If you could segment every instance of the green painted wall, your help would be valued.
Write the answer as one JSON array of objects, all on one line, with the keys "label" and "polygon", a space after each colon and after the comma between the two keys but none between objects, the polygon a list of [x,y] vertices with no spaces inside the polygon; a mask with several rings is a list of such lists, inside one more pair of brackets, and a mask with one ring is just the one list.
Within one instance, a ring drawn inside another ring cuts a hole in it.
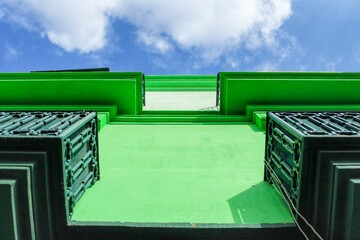
[{"label": "green painted wall", "polygon": [[73,220],[80,221],[175,223],[203,223],[226,224],[293,223],[291,216],[285,203],[275,189],[263,181],[263,164],[265,140],[265,135],[254,124],[222,125],[123,125],[110,123],[103,128],[99,134],[100,162],[101,180],[89,189],[75,207]]}]

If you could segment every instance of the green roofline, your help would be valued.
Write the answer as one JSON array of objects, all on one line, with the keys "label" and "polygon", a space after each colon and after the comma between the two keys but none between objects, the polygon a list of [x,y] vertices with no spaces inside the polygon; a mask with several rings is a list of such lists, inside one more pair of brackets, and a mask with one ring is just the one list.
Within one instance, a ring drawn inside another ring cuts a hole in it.
[{"label": "green roofline", "polygon": [[[315,105],[317,111],[329,109],[336,110],[358,110],[360,105],[360,73],[300,72],[221,72],[218,76],[220,91],[220,112],[202,111],[142,111],[144,91],[183,91],[216,90],[216,75],[155,75],[145,76],[140,72],[43,72],[41,73],[0,73],[0,88],[2,92],[0,96],[1,109],[38,109],[49,110],[59,107],[71,110],[79,109],[96,110],[109,113],[110,121],[128,123],[185,122],[189,123],[194,122],[237,122],[252,121],[252,107],[259,111],[265,111],[275,109],[310,109]],[[112,111],[104,111],[105,107]],[[142,81],[145,80],[145,89]]]}]

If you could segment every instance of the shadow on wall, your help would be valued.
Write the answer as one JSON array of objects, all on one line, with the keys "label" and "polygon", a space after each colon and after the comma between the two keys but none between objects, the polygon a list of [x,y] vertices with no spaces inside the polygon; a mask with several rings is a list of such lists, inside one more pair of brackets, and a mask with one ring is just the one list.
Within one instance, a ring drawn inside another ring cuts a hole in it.
[{"label": "shadow on wall", "polygon": [[239,194],[227,200],[235,223],[246,224],[273,223],[292,223],[293,221],[291,214],[286,204],[276,189],[267,182],[263,181],[253,186]]}]

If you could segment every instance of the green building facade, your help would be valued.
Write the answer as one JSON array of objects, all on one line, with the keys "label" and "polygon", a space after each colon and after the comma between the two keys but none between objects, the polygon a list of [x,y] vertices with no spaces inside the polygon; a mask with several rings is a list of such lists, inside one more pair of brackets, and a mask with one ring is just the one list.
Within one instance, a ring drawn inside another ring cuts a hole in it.
[{"label": "green building facade", "polygon": [[[46,148],[41,148],[36,136],[25,136],[23,141],[15,136],[13,142],[5,132],[0,132],[0,200],[1,216],[0,234],[6,239],[77,239],[81,240],[116,239],[303,239],[297,223],[311,239],[318,239],[311,229],[287,203],[277,188],[264,179],[265,140],[267,112],[360,112],[360,73],[250,72],[221,72],[216,76],[147,76],[139,72],[34,72],[30,73],[0,73],[0,130],[5,123],[5,113],[24,112],[96,112],[98,148],[98,161],[100,165],[100,179],[87,187],[78,197],[70,212],[65,162],[60,153],[56,155],[54,145],[49,143]],[[216,92],[217,108],[209,110],[144,110],[147,95],[155,91],[174,92],[180,91],[195,92]],[[355,174],[345,180],[352,190],[344,207],[354,214],[346,213],[346,231],[340,233],[330,230],[339,227],[332,224],[331,213],[328,217],[330,223],[322,228],[312,216],[307,219],[320,233],[324,239],[357,239],[359,235],[359,187],[356,148],[350,148]],[[307,195],[302,192],[302,199],[317,193],[310,189]],[[327,185],[335,184],[335,179]],[[309,201],[308,206],[316,204]]]}]

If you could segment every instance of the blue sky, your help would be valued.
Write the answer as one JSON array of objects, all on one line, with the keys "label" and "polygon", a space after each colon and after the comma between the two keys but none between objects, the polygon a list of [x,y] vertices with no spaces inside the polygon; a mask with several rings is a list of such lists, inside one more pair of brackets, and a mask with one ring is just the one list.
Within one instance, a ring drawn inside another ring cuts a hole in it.
[{"label": "blue sky", "polygon": [[215,74],[220,71],[331,71],[356,72],[360,69],[360,1],[356,0],[246,0],[199,0],[195,1],[189,0],[101,0],[0,0],[0,72],[25,72],[33,70],[69,69],[77,68],[110,67],[111,71],[140,71],[146,74]]}]

